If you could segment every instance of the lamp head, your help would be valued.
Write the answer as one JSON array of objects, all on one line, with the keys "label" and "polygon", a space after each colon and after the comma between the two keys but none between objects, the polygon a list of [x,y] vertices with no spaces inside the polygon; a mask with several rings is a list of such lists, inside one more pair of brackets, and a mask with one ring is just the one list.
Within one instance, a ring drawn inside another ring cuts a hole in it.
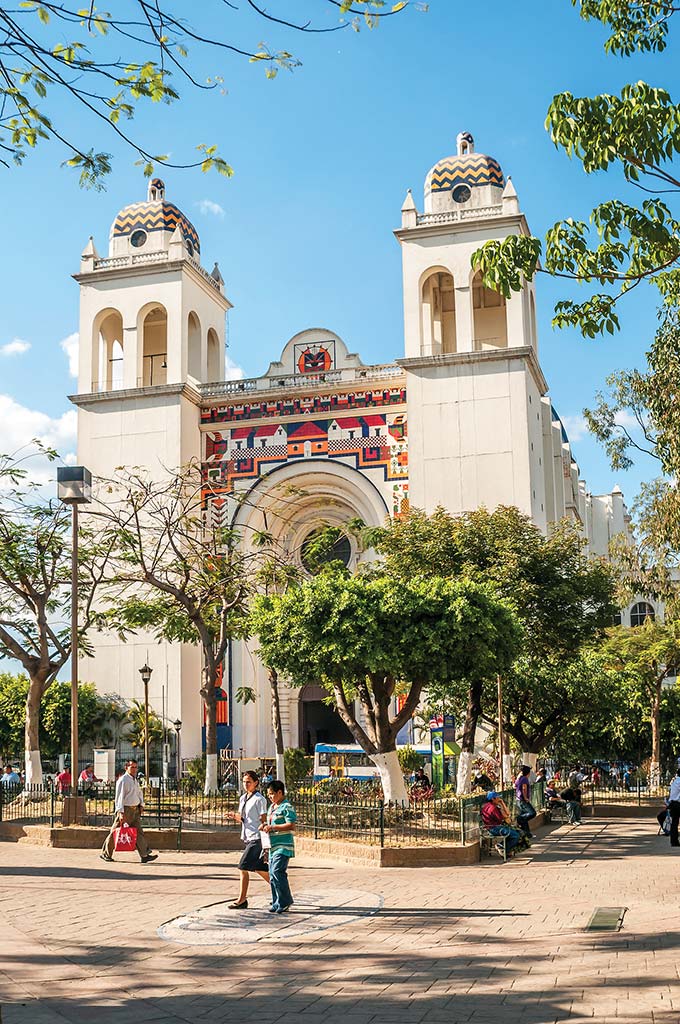
[{"label": "lamp head", "polygon": [[146,663],[143,667],[138,670],[142,678],[143,683],[146,684],[149,682],[152,674],[152,670]]},{"label": "lamp head", "polygon": [[82,466],[57,467],[57,496],[62,502],[70,504],[83,504],[91,502],[91,474],[89,470]]}]

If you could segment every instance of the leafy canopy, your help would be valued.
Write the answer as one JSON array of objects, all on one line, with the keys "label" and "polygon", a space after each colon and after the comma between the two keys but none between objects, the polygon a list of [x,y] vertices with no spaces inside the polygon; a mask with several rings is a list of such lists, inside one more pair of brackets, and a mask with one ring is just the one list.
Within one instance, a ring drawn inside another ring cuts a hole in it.
[{"label": "leafy canopy", "polygon": [[[205,29],[188,22],[184,3],[174,0],[131,0],[113,13],[97,7],[94,0],[81,9],[48,0],[23,0],[15,5],[0,4],[0,165],[20,164],[42,142],[57,141],[66,153],[65,164],[78,170],[82,186],[99,188],[111,170],[111,154],[90,144],[95,128],[102,125],[111,139],[131,149],[148,177],[158,162],[171,167],[194,167],[228,176],[234,173],[213,142],[199,142],[195,160],[173,162],[167,154],[153,152],[126,127],[142,105],[179,101],[181,86],[201,91],[224,91],[222,74],[204,77],[195,53],[206,49],[217,56],[243,59],[262,67],[270,80],[282,69],[294,71],[302,62],[287,49],[238,41],[235,34],[247,32],[247,13],[258,22],[276,26],[277,32],[325,33],[350,28],[358,31],[362,24],[372,28],[411,5],[407,0],[315,0],[318,14],[332,14],[333,22],[299,21],[291,1],[277,5],[277,16],[252,0],[246,0],[247,12],[230,2],[206,0],[193,11],[194,22],[203,14]],[[413,3],[414,8],[426,9],[426,4]]]}]

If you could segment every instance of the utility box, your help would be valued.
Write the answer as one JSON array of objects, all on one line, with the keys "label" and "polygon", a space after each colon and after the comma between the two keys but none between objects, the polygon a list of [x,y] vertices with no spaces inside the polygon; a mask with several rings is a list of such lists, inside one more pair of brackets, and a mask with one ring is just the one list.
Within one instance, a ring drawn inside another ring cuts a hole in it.
[{"label": "utility box", "polygon": [[93,754],[94,762],[93,767],[96,778],[107,783],[111,783],[115,782],[115,770],[116,752],[115,748],[104,748],[100,749],[94,749]]},{"label": "utility box", "polygon": [[455,784],[456,778],[456,757],[460,752],[460,748],[455,739],[455,721],[453,715],[442,715],[431,721],[431,747],[432,769],[432,782],[435,789],[440,790],[446,786]]}]

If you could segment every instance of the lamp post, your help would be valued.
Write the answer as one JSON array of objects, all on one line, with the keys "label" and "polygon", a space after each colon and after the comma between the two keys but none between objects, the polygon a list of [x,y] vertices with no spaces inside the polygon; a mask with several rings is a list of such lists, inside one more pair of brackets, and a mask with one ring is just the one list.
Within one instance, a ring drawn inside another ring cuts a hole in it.
[{"label": "lamp post", "polygon": [[144,686],[144,746],[145,768],[145,785],[149,786],[149,745],[148,722],[148,686],[152,674],[152,670],[146,662],[143,667],[139,670]]},{"label": "lamp post", "polygon": [[72,514],[72,552],[71,575],[71,779],[74,795],[77,795],[78,765],[79,746],[78,737],[78,506],[91,502],[91,473],[84,466],[76,467],[58,467],[57,472],[57,494],[60,501],[71,506]]},{"label": "lamp post", "polygon": [[181,764],[180,741],[180,732],[182,724],[181,720],[177,719],[173,723],[176,733],[176,761],[177,759],[176,772],[178,788],[181,780]]}]

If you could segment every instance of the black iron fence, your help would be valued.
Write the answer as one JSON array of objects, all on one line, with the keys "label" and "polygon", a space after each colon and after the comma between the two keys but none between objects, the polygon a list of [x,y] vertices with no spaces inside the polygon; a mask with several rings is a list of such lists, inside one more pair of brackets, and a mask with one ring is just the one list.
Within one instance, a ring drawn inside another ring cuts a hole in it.
[{"label": "black iron fence", "polygon": [[[310,786],[290,790],[288,796],[297,811],[297,834],[318,839],[331,839],[384,847],[435,845],[472,842],[479,837],[480,812],[486,796],[462,797],[450,795],[385,804],[376,794],[338,791],[334,793]],[[168,826],[168,807],[175,808],[185,830],[217,829],[237,832],[241,829],[238,811],[239,793],[233,791],[207,796],[171,783],[145,789],[145,820],[151,826]],[[28,824],[54,824],[62,822],[64,796],[50,783],[35,787],[0,786],[0,820]],[[78,794],[83,799],[81,823],[92,826],[110,826],[114,813],[115,789],[113,785],[94,784]],[[532,799],[538,810],[543,804],[543,792],[540,784],[533,788]],[[501,793],[512,812],[515,792],[508,790]]]}]

